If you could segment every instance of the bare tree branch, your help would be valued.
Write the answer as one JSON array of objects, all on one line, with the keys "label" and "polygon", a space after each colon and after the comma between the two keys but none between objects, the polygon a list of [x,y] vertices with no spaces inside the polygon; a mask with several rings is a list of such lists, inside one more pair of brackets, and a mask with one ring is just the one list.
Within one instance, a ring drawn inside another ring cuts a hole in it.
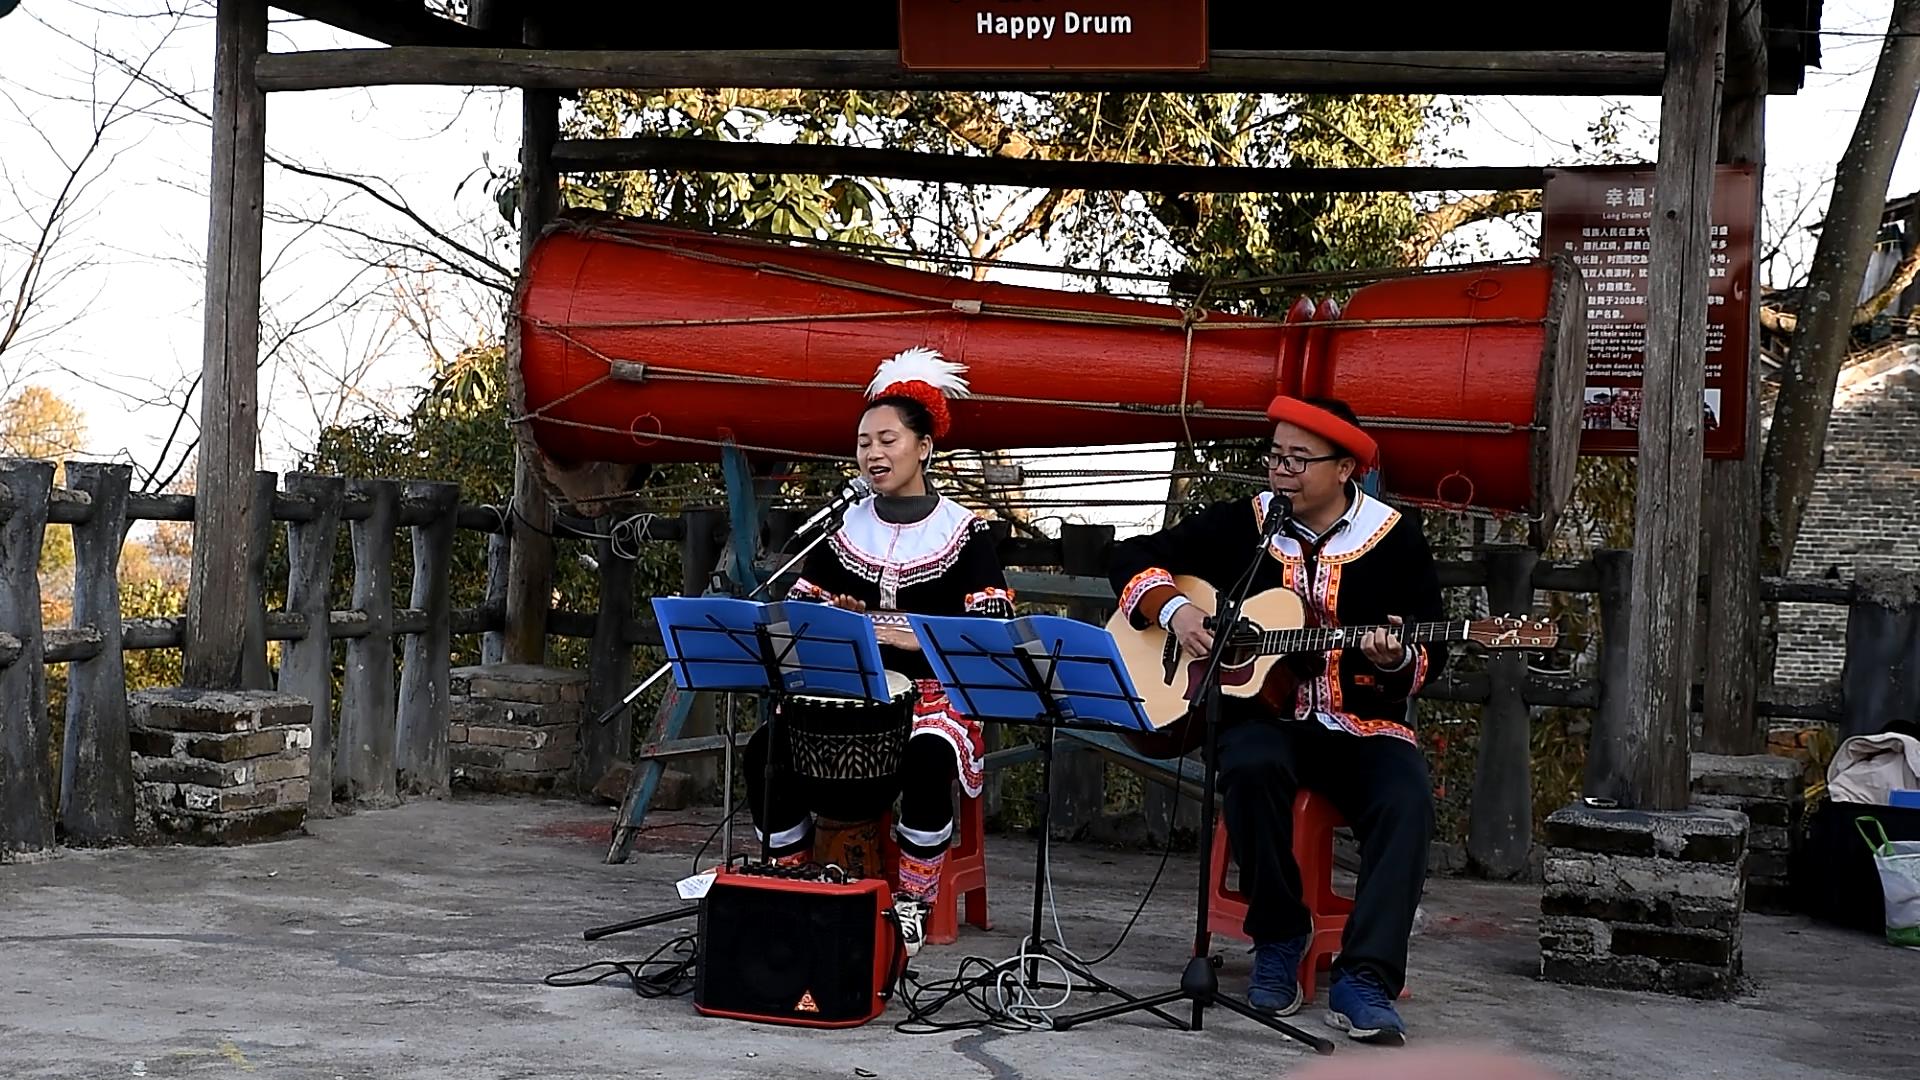
[{"label": "bare tree branch", "polygon": [[1871,323],[1920,276],[1920,243],[1916,243],[1913,249],[1895,266],[1889,279],[1873,294],[1855,309],[1852,319],[1852,325],[1857,327]]},{"label": "bare tree branch", "polygon": [[1410,246],[1409,265],[1422,265],[1434,249],[1452,233],[1471,224],[1541,209],[1541,192],[1536,190],[1474,194],[1452,200],[1422,214],[1418,226],[1418,235]]}]

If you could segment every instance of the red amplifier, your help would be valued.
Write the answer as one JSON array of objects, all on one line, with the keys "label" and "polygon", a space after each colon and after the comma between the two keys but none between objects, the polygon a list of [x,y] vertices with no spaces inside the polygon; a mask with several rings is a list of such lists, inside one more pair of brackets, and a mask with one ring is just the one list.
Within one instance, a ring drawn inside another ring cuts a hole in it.
[{"label": "red amplifier", "polygon": [[818,872],[750,865],[720,871],[701,904],[698,929],[699,962],[694,991],[695,1010],[704,1015],[770,1023],[819,1027],[854,1027],[882,1015],[907,958],[892,912],[892,896],[885,879],[825,880]]}]

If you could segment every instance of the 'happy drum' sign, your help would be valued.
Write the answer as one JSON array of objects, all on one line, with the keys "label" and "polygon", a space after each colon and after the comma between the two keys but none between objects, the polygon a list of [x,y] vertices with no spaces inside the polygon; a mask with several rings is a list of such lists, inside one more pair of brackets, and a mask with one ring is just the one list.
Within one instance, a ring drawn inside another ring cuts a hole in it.
[{"label": "'happy drum' sign", "polygon": [[1208,24],[1206,0],[900,0],[901,62],[909,70],[1029,71],[1060,70],[1099,71],[1201,71],[1208,66]]}]

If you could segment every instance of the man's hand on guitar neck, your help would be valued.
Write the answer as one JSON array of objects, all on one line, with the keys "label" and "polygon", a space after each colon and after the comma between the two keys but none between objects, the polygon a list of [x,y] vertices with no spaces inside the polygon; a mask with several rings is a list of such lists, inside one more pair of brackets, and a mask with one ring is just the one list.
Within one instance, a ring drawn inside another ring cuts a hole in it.
[{"label": "man's hand on guitar neck", "polygon": [[1188,653],[1194,656],[1207,656],[1213,647],[1214,635],[1203,625],[1209,615],[1196,604],[1188,603],[1183,605],[1170,616],[1168,628]]},{"label": "man's hand on guitar neck", "polygon": [[[1365,634],[1360,645],[1364,655],[1382,671],[1396,671],[1403,667],[1409,659],[1406,646],[1400,639],[1400,632],[1377,628]],[[1395,628],[1404,625],[1401,617],[1389,615],[1389,621]]]}]

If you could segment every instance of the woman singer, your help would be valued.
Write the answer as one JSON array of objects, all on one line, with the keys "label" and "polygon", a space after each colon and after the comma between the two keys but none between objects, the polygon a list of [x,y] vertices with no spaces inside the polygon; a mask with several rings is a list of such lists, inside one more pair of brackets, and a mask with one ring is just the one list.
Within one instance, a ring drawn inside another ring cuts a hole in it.
[{"label": "woman singer", "polygon": [[848,760],[834,778],[805,780],[793,770],[792,742],[807,737],[778,722],[773,776],[766,776],[768,732],[763,725],[749,741],[745,757],[749,803],[756,831],[777,862],[797,866],[813,860],[816,851],[839,851],[835,836],[879,820],[898,796],[901,806],[894,829],[899,852],[894,904],[910,955],[916,954],[924,938],[924,919],[935,898],[954,823],[951,789],[956,779],[969,797],[979,797],[983,781],[984,736],[978,723],[954,711],[905,619],[888,620],[888,614],[1014,616],[1013,596],[988,531],[988,521],[933,489],[925,473],[935,442],[949,431],[948,397],[965,395],[964,367],[947,361],[932,349],[912,348],[882,363],[866,390],[868,400],[857,429],[856,466],[873,487],[874,496],[851,507],[830,539],[810,554],[788,598],[818,601],[873,615],[884,668],[907,681],[901,700],[911,702],[911,729],[896,770]]}]

